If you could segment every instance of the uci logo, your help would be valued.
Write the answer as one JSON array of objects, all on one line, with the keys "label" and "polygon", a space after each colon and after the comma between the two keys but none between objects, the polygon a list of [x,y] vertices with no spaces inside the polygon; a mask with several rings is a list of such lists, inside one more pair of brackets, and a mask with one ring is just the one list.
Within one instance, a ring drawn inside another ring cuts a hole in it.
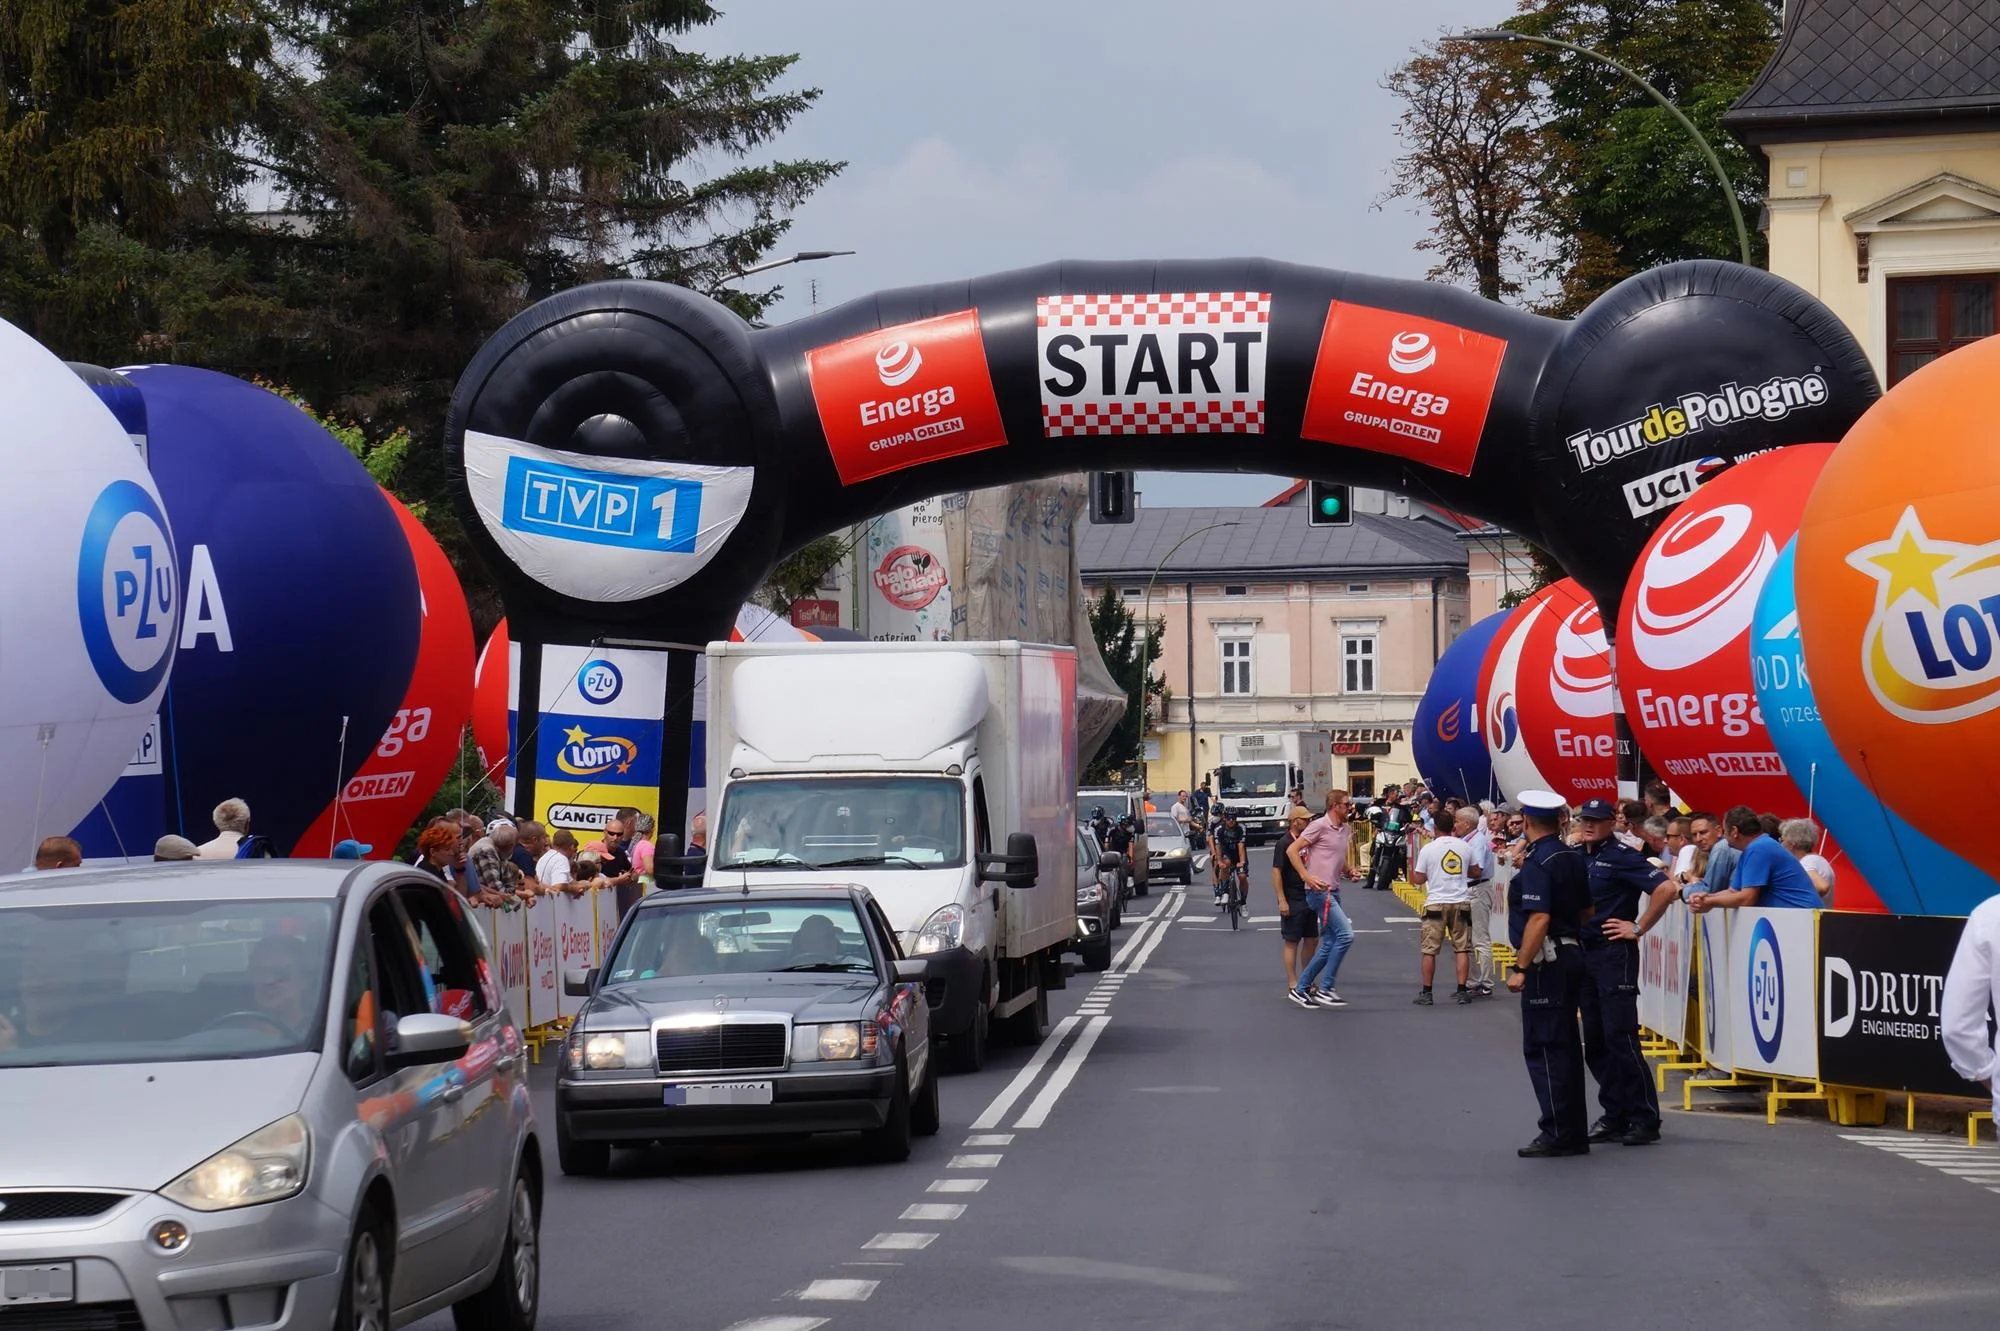
[{"label": "uci logo", "polygon": [[78,616],[89,659],[105,689],[121,703],[138,703],[152,695],[166,678],[178,632],[180,597],[175,551],[158,503],[144,487],[130,480],[117,480],[101,491],[87,518],[80,547],[77,580]]},{"label": "uci logo", "polygon": [[587,777],[614,771],[620,774],[629,773],[637,752],[637,745],[627,738],[615,736],[590,736],[582,726],[574,726],[563,733],[566,741],[557,755],[557,766],[565,775]]},{"label": "uci logo", "polygon": [[600,706],[609,704],[617,698],[622,690],[622,674],[612,661],[599,658],[586,662],[579,672],[577,678],[579,690],[586,701]]},{"label": "uci logo", "polygon": [[1774,928],[1768,919],[1758,919],[1751,933],[1747,982],[1751,1031],[1760,1055],[1767,1064],[1775,1060],[1782,1042],[1784,1019],[1784,982],[1782,958]]},{"label": "uci logo", "polygon": [[1845,562],[1877,581],[1874,611],[1863,637],[1863,673],[1876,700],[1893,715],[1920,724],[1948,723],[1980,715],[2000,705],[2000,654],[1996,654],[1996,635],[2000,635],[2000,553],[1992,547],[1929,539],[1913,507],[1905,509],[1890,538],[1852,551]]}]

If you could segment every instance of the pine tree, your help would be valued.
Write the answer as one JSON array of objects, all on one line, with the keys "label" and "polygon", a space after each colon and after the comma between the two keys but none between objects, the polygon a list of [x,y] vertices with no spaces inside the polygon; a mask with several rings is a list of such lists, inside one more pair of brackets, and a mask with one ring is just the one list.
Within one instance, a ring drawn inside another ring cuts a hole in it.
[{"label": "pine tree", "polygon": [[1150,675],[1149,666],[1158,660],[1161,633],[1158,625],[1148,626],[1142,639],[1137,619],[1112,587],[1108,586],[1087,606],[1092,633],[1111,677],[1127,695],[1127,707],[1114,732],[1107,738],[1082,778],[1087,785],[1112,781],[1136,767],[1143,768],[1144,742],[1156,698],[1164,708],[1166,693],[1163,681]]}]

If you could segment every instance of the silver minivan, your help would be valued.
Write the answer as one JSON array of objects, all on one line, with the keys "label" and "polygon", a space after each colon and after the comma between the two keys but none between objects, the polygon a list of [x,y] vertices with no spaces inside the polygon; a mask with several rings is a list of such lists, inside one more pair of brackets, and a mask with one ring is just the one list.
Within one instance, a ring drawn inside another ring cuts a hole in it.
[{"label": "silver minivan", "polygon": [[53,871],[0,879],[0,1324],[97,1326],[164,1331],[291,1328],[379,1331],[452,1307],[458,1327],[530,1331],[539,1305],[540,1153],[525,1080],[523,1041],[503,1003],[479,933],[458,897],[432,876],[400,865],[250,860]]}]

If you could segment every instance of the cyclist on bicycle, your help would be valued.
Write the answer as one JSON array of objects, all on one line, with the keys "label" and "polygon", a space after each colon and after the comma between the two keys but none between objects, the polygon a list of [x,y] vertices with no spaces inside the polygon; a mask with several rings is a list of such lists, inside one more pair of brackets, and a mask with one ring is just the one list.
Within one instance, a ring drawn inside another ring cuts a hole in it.
[{"label": "cyclist on bicycle", "polygon": [[1209,845],[1215,882],[1215,903],[1218,908],[1226,906],[1228,885],[1233,884],[1239,908],[1247,903],[1248,876],[1245,861],[1246,835],[1237,822],[1235,812],[1225,806],[1217,811],[1220,821],[1210,828]]}]

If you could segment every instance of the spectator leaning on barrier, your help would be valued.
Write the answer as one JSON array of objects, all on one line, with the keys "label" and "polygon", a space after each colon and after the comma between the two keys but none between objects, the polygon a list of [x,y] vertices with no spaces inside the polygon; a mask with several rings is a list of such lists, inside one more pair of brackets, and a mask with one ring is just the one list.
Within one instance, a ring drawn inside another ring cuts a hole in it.
[{"label": "spectator leaning on barrier", "polygon": [[196,857],[197,846],[187,838],[174,834],[167,834],[157,839],[152,858],[158,862],[176,862],[193,861]]},{"label": "spectator leaning on barrier", "polygon": [[1677,875],[1692,865],[1694,849],[1689,832],[1689,819],[1681,814],[1667,818],[1664,845],[1667,870],[1670,875]]},{"label": "spectator leaning on barrier", "polygon": [[237,857],[240,841],[249,833],[251,822],[250,811],[246,802],[238,798],[228,798],[217,805],[212,813],[212,823],[218,830],[218,836],[197,846],[197,857],[203,859],[231,859]]},{"label": "spectator leaning on barrier", "polygon": [[1673,850],[1669,847],[1670,825],[1666,818],[1654,815],[1648,817],[1637,826],[1641,844],[1639,848],[1641,854],[1671,868],[1675,858]]},{"label": "spectator leaning on barrier", "polygon": [[1808,874],[1781,844],[1764,833],[1762,817],[1746,808],[1732,810],[1726,831],[1736,858],[1728,891],[1701,891],[1689,897],[1689,906],[1698,913],[1715,908],[1751,906],[1817,909],[1821,906],[1819,896]]},{"label": "spectator leaning on barrier", "polygon": [[1691,833],[1701,853],[1693,875],[1682,883],[1683,896],[1691,901],[1697,893],[1713,893],[1728,890],[1738,853],[1727,838],[1727,822],[1736,815],[1750,813],[1746,806],[1735,806],[1721,820],[1709,813],[1696,813],[1691,820]]},{"label": "spectator leaning on barrier", "polygon": [[457,825],[449,820],[441,818],[432,822],[418,837],[416,866],[444,882],[457,885],[456,867],[462,854],[463,844]]},{"label": "spectator leaning on barrier", "polygon": [[1824,905],[1831,906],[1834,892],[1835,872],[1831,863],[1815,850],[1820,838],[1820,828],[1811,818],[1798,818],[1784,821],[1781,826],[1779,840],[1806,871]]},{"label": "spectator leaning on barrier", "polygon": [[1629,848],[1638,851],[1644,851],[1642,827],[1649,814],[1645,805],[1637,801],[1625,801],[1618,804],[1615,822],[1617,839]]},{"label": "spectator leaning on barrier", "polygon": [[511,823],[497,820],[491,831],[473,843],[467,854],[467,869],[478,886],[471,900],[482,906],[497,907],[516,895],[520,875],[511,858],[517,842],[517,831]]},{"label": "spectator leaning on barrier", "polygon": [[[1942,990],[1941,1035],[1947,1056],[1958,1075],[1994,1091],[1993,1082],[2000,1065],[1988,1019],[1989,1008],[2000,1008],[2000,935],[2000,897],[1990,898],[1975,907],[1966,921]],[[2000,1094],[1995,1097],[1996,1112],[2000,1114]]]},{"label": "spectator leaning on barrier", "polygon": [[51,836],[43,839],[39,844],[34,857],[34,868],[39,871],[82,867],[83,861],[80,844],[68,836]]}]

